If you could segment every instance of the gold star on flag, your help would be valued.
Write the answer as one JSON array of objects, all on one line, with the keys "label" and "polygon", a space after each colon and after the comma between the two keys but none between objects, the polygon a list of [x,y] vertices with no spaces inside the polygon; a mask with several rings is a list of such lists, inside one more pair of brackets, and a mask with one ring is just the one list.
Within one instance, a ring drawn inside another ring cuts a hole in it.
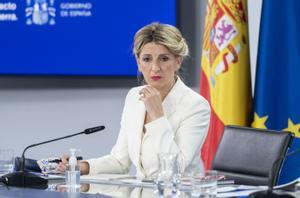
[{"label": "gold star on flag", "polygon": [[252,124],[250,125],[254,128],[268,129],[267,128],[265,125],[266,120],[267,122],[268,116],[259,117],[257,113],[255,113],[254,116],[254,120]]},{"label": "gold star on flag", "polygon": [[296,137],[300,137],[299,128],[300,130],[300,123],[296,124],[294,124],[292,120],[289,118],[288,121],[288,127],[282,130],[287,131],[294,133]]}]

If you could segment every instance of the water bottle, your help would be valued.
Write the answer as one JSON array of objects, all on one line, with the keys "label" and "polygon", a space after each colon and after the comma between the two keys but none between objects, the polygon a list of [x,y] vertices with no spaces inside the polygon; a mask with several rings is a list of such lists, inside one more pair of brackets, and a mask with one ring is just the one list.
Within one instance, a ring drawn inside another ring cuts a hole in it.
[{"label": "water bottle", "polygon": [[77,159],[75,153],[76,153],[76,149],[70,149],[70,154],[71,154],[69,159],[69,163],[66,168],[66,183],[67,187],[74,188],[79,188],[80,186],[80,168],[78,164],[77,166]]}]

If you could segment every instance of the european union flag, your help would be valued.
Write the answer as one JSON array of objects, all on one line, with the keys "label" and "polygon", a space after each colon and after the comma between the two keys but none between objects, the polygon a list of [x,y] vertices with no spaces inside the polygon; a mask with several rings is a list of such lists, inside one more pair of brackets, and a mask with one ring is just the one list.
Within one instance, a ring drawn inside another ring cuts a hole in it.
[{"label": "european union flag", "polygon": [[[300,11],[300,0],[264,0],[262,8],[262,15],[261,19],[257,68],[254,101],[254,118],[253,127],[287,131],[293,132],[297,138],[294,140],[290,151],[300,148],[300,135],[299,131],[300,125]],[[279,183],[285,183],[294,179],[300,176],[300,153],[286,157],[280,177]]]}]

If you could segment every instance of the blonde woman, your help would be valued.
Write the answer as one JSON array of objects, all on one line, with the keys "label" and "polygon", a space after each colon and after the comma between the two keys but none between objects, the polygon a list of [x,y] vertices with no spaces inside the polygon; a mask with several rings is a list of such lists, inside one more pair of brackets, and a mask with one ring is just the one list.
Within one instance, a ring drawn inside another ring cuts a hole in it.
[{"label": "blonde woman", "polygon": [[[178,29],[171,25],[156,23],[152,23],[142,28],[135,34],[133,52],[137,61],[138,69],[143,77],[144,85],[137,87],[131,89],[127,95],[121,121],[121,126],[118,138],[115,145],[112,149],[110,154],[102,157],[88,160],[80,163],[81,170],[82,174],[113,173],[128,173],[129,169],[132,163],[136,168],[136,173],[137,177],[152,177],[157,173],[159,166],[158,153],[177,153],[181,172],[189,171],[191,168],[196,166],[203,169],[200,153],[201,148],[206,136],[209,124],[210,116],[210,108],[208,102],[202,97],[184,84],[178,75],[178,72],[181,67],[183,59],[188,55],[188,47],[185,40]],[[64,171],[67,162],[65,158],[58,168],[60,171]]]}]

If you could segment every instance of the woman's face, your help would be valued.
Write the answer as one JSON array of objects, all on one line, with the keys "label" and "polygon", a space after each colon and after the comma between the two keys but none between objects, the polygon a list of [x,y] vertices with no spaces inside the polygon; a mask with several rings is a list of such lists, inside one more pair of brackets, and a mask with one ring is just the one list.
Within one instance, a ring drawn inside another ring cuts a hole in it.
[{"label": "woman's face", "polygon": [[145,44],[142,49],[139,57],[137,61],[139,70],[143,75],[147,84],[155,88],[161,92],[169,92],[175,82],[175,72],[180,68],[181,64],[181,57],[177,57],[170,52],[164,45],[157,44],[153,42]]}]

